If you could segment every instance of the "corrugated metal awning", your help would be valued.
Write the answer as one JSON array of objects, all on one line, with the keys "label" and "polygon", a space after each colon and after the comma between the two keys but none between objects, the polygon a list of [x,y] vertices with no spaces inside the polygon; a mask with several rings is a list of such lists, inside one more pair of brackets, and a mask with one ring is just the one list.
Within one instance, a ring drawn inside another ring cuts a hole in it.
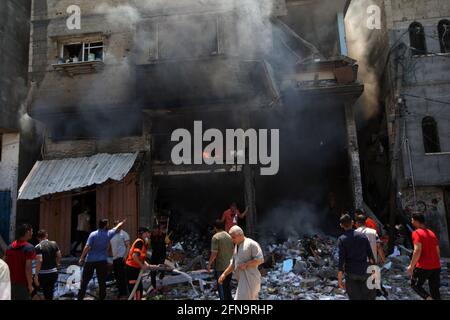
[{"label": "corrugated metal awning", "polygon": [[105,182],[109,179],[120,181],[125,177],[132,167],[136,160],[138,153],[123,153],[119,154],[97,154],[91,157],[73,158],[54,160],[37,161],[31,171],[19,190],[18,200],[31,200],[45,195],[72,190],[96,184],[101,184]]}]

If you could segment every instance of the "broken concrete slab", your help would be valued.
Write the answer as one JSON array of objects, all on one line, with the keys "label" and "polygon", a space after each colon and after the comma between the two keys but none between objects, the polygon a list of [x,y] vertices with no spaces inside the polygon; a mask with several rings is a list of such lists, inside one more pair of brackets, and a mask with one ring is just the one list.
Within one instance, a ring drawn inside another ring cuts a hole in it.
[{"label": "broken concrete slab", "polygon": [[312,278],[303,279],[303,281],[301,283],[302,288],[313,288],[320,284],[320,279],[316,277],[310,277]]},{"label": "broken concrete slab", "polygon": [[293,268],[293,272],[298,273],[296,274],[302,273],[306,271],[308,267],[308,264],[306,262],[299,260],[297,260]]}]

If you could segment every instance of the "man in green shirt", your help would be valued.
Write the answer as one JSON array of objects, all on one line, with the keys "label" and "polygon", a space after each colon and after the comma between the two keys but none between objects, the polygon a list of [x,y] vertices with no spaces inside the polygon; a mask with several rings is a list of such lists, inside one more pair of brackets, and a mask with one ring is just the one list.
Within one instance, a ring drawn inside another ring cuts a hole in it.
[{"label": "man in green shirt", "polygon": [[[214,263],[214,274],[217,281],[223,272],[229,265],[232,258],[234,249],[234,245],[231,237],[224,229],[222,222],[216,221],[214,229],[215,234],[212,238],[211,245],[211,253],[208,265],[208,272],[211,272],[211,267]],[[220,300],[232,300],[231,288],[230,283],[231,285],[232,274],[230,273],[225,279],[222,284],[217,283],[219,294]]]}]

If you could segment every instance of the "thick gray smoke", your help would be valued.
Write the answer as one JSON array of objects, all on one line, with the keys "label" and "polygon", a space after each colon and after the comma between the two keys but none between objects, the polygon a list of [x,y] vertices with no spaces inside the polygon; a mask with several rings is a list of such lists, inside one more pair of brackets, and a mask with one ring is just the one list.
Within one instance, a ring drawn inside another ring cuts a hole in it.
[{"label": "thick gray smoke", "polygon": [[[99,14],[103,14],[114,30],[137,30],[129,33],[133,48],[128,57],[109,56],[109,59],[118,59],[114,63],[119,63],[125,75],[132,73],[135,63],[139,63],[142,55],[147,57],[155,46],[164,46],[158,50],[174,53],[182,59],[188,58],[183,55],[192,42],[199,41],[194,37],[199,36],[199,23],[195,15],[199,13],[207,14],[221,12],[228,16],[233,11],[235,24],[227,55],[237,57],[241,60],[265,59],[275,63],[277,67],[287,71],[293,70],[297,62],[304,61],[312,54],[321,57],[317,49],[296,35],[296,39],[305,47],[299,52],[295,52],[288,46],[293,44],[293,31],[279,22],[275,24],[273,18],[273,10],[277,0],[242,0],[236,1],[210,0],[153,1],[133,0],[113,7],[102,2],[96,10]],[[259,235],[278,234],[286,237],[317,234],[321,230],[324,213],[322,209],[308,201],[292,200],[292,194],[286,198],[275,196],[277,203],[273,204],[259,221],[262,231]],[[291,145],[297,145],[296,150],[308,150],[301,156],[304,167],[314,166],[323,171],[322,164],[335,159],[335,146],[340,146],[331,127],[325,127],[320,130],[321,140],[317,142],[317,146],[310,146],[316,139],[303,138],[299,140],[291,139]],[[161,38],[159,43],[155,43],[154,31],[151,24],[146,25],[148,18],[152,19],[152,14],[156,16],[175,9],[181,13],[175,17],[176,30],[159,30]],[[219,70],[214,70],[209,79],[209,87],[217,88],[219,96],[227,77]],[[281,121],[275,125],[283,124],[285,134],[294,134],[299,131],[295,126],[302,126],[302,123],[285,123]],[[325,154],[322,150],[320,160],[314,159],[308,154],[309,150],[320,150],[326,144],[330,154]],[[192,49],[202,53],[209,49],[202,46],[211,43],[213,39],[208,39]],[[213,26],[205,24],[204,29],[200,31],[202,37],[207,38]],[[288,154],[284,166],[295,166],[300,164],[290,159]],[[191,34],[192,38],[186,43],[185,34]],[[312,183],[299,177],[303,184]],[[191,210],[184,206],[185,215]],[[198,212],[204,212],[198,203]],[[211,204],[206,211],[211,211]],[[292,159],[298,159],[293,154]],[[218,205],[221,199],[216,199]],[[333,116],[328,112],[328,117]],[[148,63],[145,59],[142,63]],[[168,77],[165,73],[162,77]]]},{"label": "thick gray smoke", "polygon": [[[97,124],[110,117],[110,104],[114,99],[123,100],[130,99],[130,108],[137,97],[133,96],[136,85],[136,65],[158,63],[158,59],[170,61],[178,59],[182,61],[200,59],[194,53],[198,52],[210,58],[216,54],[209,49],[216,35],[212,31],[216,30],[215,20],[209,18],[216,16],[226,32],[222,49],[226,51],[223,59],[236,58],[240,61],[267,60],[278,73],[291,70],[301,61],[307,61],[311,56],[323,58],[318,50],[272,16],[279,0],[123,0],[112,5],[102,1],[96,1],[94,13],[101,17],[106,25],[96,26],[95,32],[106,31],[110,46],[106,45],[105,68],[99,77],[92,77],[87,90],[74,101],[81,114],[79,118],[72,122],[68,120],[66,126],[77,126],[84,122],[94,133],[97,128]],[[319,102],[314,106],[316,111],[304,110],[297,100],[289,103],[296,106],[295,115],[290,119],[287,111],[272,125],[284,128],[281,134],[292,135],[284,138],[285,146],[292,146],[284,158],[284,177],[297,179],[293,188],[302,189],[307,184],[321,184],[320,179],[327,175],[329,164],[336,159],[337,149],[341,150],[341,143],[335,134],[336,124],[342,120],[342,114],[336,115],[336,121],[329,119],[335,117],[334,113],[323,109]],[[265,207],[268,211],[259,221],[263,229],[270,228],[272,232],[290,236],[318,233],[321,228],[322,209],[306,199],[299,201],[296,192],[287,196],[274,189],[273,203]],[[229,82],[237,81],[218,69],[212,72],[204,86],[216,90],[215,95],[220,96]],[[97,118],[84,113],[94,101],[99,104],[101,114]],[[122,130],[128,124],[124,121],[108,129],[115,132]],[[172,77],[164,68],[165,74],[147,81],[159,81]],[[213,204],[202,209],[200,204],[196,204],[198,212],[211,211]],[[199,21],[199,15],[208,16],[204,25]],[[307,181],[300,175],[309,175],[317,181]],[[330,33],[333,26],[327,25],[322,33]],[[219,204],[222,199],[215,199],[218,208],[226,204]],[[327,122],[320,119],[323,114],[327,114]],[[319,119],[308,118],[314,112]],[[220,216],[221,211],[213,213],[215,218]],[[260,194],[256,196],[262,199],[268,195]],[[186,212],[197,212],[191,207]],[[161,29],[153,28],[159,22]],[[186,77],[196,77],[190,72]],[[99,96],[106,100],[99,103]],[[301,119],[300,123],[291,119]],[[232,197],[228,194],[220,198]],[[230,112],[229,117],[237,116]],[[317,194],[329,191],[320,190]],[[299,116],[298,111],[306,113]],[[142,116],[136,111],[136,117]],[[288,185],[292,180],[286,179]],[[314,199],[315,204],[321,200]],[[267,118],[275,118],[273,114]]]},{"label": "thick gray smoke", "polygon": [[346,26],[347,42],[350,56],[358,61],[359,68],[358,75],[364,84],[365,88],[363,94],[358,103],[363,107],[358,109],[362,111],[363,120],[369,119],[378,113],[379,84],[377,72],[372,66],[371,55],[370,49],[374,47],[372,43],[374,41],[380,42],[378,38],[382,30],[370,29],[367,26],[367,21],[369,17],[367,10],[371,5],[383,5],[382,1],[376,0],[362,0],[358,1],[352,1],[346,16]]},{"label": "thick gray smoke", "polygon": [[[83,126],[85,131],[100,137],[126,134],[138,119],[118,122],[108,127],[99,129],[98,124],[107,119],[112,120],[110,109],[117,101],[128,104],[133,109],[135,100],[136,64],[148,63],[149,52],[156,50],[168,55],[158,58],[167,59],[177,58],[188,59],[197,59],[195,52],[205,54],[214,41],[216,22],[199,23],[198,16],[203,15],[211,20],[211,16],[225,14],[234,16],[234,23],[231,40],[227,45],[230,49],[228,56],[239,56],[240,61],[259,59],[272,49],[272,27],[269,22],[274,0],[232,0],[185,0],[173,1],[151,0],[130,0],[128,1],[116,1],[114,5],[105,1],[97,1],[92,12],[82,10],[82,33],[100,31],[110,35],[109,40],[111,46],[106,46],[104,76],[102,81],[90,76],[83,84],[74,84],[79,94],[71,94],[70,103],[80,111],[78,117],[66,119],[64,124],[66,132],[79,132],[78,127]],[[209,86],[219,96],[223,95],[223,83],[228,76],[219,69],[209,75]],[[109,108],[95,108],[96,116],[86,110],[86,106],[94,106],[100,98],[106,95],[103,104]],[[93,27],[89,13],[100,16],[102,23]],[[161,19],[163,26],[161,31],[151,29],[155,24],[159,24]],[[68,87],[69,83],[61,84],[67,92],[76,92]],[[49,81],[47,90],[53,90],[54,75],[53,80]],[[46,101],[41,98],[39,104],[45,107]],[[160,32],[157,38],[148,32]],[[164,78],[171,77],[165,70]],[[131,111],[128,116],[133,117]]]},{"label": "thick gray smoke", "polygon": [[275,235],[287,238],[297,238],[301,236],[310,236],[320,234],[322,229],[322,220],[323,214],[317,206],[301,201],[290,201],[286,200],[281,202],[276,208],[270,211],[260,225],[260,237],[265,238]]},{"label": "thick gray smoke", "polygon": [[[272,48],[272,27],[268,22],[272,12],[273,5],[277,0],[180,0],[176,1],[154,0],[131,0],[115,6],[102,2],[95,8],[95,13],[105,15],[109,26],[115,30],[130,30],[132,34],[138,24],[147,18],[160,15],[162,16],[168,11],[180,13],[176,16],[176,24],[185,28],[195,30],[194,24],[198,24],[198,20],[192,20],[191,16],[199,13],[206,14],[234,11],[237,16],[236,25],[237,46],[241,48],[246,47],[249,54],[255,47],[266,52]],[[134,44],[138,49],[151,47],[154,43],[148,43],[151,39],[141,38],[134,39]],[[171,39],[164,39],[164,42],[177,44],[186,39],[181,39],[177,33],[173,33],[174,37]],[[206,36],[209,31],[205,29],[203,35]],[[196,41],[194,33],[191,41]],[[180,45],[179,48],[181,52],[184,48]]]}]

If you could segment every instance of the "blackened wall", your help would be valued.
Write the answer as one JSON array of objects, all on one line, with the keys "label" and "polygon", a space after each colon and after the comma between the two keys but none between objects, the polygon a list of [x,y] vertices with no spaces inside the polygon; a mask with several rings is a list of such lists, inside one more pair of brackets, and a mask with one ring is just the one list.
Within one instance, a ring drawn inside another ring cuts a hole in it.
[{"label": "blackened wall", "polygon": [[31,1],[27,0],[4,0],[0,2],[0,131],[16,131],[18,128],[17,116],[21,101],[27,92],[27,78],[29,45],[30,17]]}]

